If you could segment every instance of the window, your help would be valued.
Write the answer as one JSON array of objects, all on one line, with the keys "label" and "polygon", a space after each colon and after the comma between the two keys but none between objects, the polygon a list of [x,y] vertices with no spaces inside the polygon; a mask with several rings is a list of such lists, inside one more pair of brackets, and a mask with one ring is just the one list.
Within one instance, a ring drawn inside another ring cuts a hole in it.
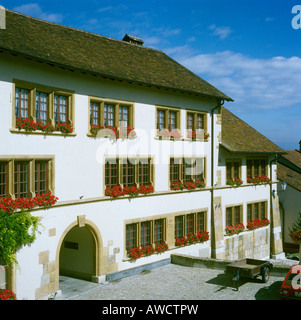
[{"label": "window", "polygon": [[7,195],[7,182],[8,184],[7,177],[8,179],[7,170],[7,162],[0,162],[0,197],[6,197]]},{"label": "window", "polygon": [[158,131],[162,130],[163,129],[167,129],[170,131],[177,129],[180,130],[180,110],[175,108],[161,107],[157,107],[156,116],[156,127]]},{"label": "window", "polygon": [[184,216],[176,216],[175,219],[175,238],[180,238],[184,236],[184,231],[183,227],[184,221]]},{"label": "window", "polygon": [[[13,158],[0,158],[0,197],[13,197],[18,198],[35,196],[35,194],[48,193],[52,194],[54,191],[54,157],[52,158],[45,159],[40,156],[34,156],[30,159],[26,159],[17,156]],[[7,177],[13,177],[10,179]]]},{"label": "window", "polygon": [[112,100],[105,100],[100,98],[92,97],[91,96],[89,105],[90,111],[89,131],[91,130],[91,126],[95,126],[116,127],[134,127],[134,105],[135,104]]},{"label": "window", "polygon": [[129,125],[129,107],[127,106],[122,106],[122,104],[119,108],[119,127],[128,127]]},{"label": "window", "polygon": [[198,212],[196,218],[197,218],[196,225],[196,230],[197,232],[206,231],[205,222],[205,220],[206,212],[202,211],[204,212]]},{"label": "window", "polygon": [[165,229],[166,227],[165,218],[161,218],[159,219],[142,221],[140,222],[132,222],[125,225],[126,243],[125,247],[127,252],[131,249],[139,246],[144,247],[151,244],[159,243],[163,243],[165,240],[165,233],[166,235]]},{"label": "window", "polygon": [[46,161],[36,161],[35,164],[35,193],[38,194],[47,193],[48,191],[48,162]]},{"label": "window", "polygon": [[168,114],[168,130],[171,131],[177,129],[177,112],[173,111],[169,111]]},{"label": "window", "polygon": [[139,178],[138,183],[139,181],[139,185],[146,185],[151,184],[151,164],[149,159],[140,159],[139,163],[138,164],[139,174]]},{"label": "window", "polygon": [[151,158],[136,158],[131,158],[119,159],[117,158],[107,159],[105,165],[105,187],[113,187],[117,185],[120,185],[124,187],[137,186],[148,185],[153,183],[153,166]]},{"label": "window", "polygon": [[29,114],[29,90],[20,88],[17,87],[15,90],[15,117],[18,118],[24,119],[28,118]]},{"label": "window", "polygon": [[62,123],[66,123],[68,118],[67,116],[68,104],[68,97],[63,95],[54,95],[54,118],[55,122]]},{"label": "window", "polygon": [[114,187],[114,186],[118,185],[118,166],[119,168],[117,161],[113,159],[112,161],[108,160],[105,165],[105,185],[108,187]]},{"label": "window", "polygon": [[15,162],[14,165],[14,193],[16,197],[16,198],[27,197],[28,195],[28,184],[29,182],[28,177],[29,179],[28,170],[28,162],[25,162],[21,161],[19,162]]},{"label": "window", "polygon": [[43,123],[50,122],[53,126],[57,123],[66,123],[71,124],[73,123],[72,98],[74,92],[32,83],[16,80],[14,84],[13,119],[13,127],[16,128],[16,119],[29,119],[35,122],[40,121]]},{"label": "window", "polygon": [[266,176],[267,174],[267,160],[263,159],[252,159],[254,160],[249,159],[248,161],[247,159],[247,178],[251,178],[261,176]]},{"label": "window", "polygon": [[204,231],[206,231],[206,221],[207,211],[200,211],[198,212],[190,213],[185,215],[175,216],[175,238],[180,238],[189,234]]},{"label": "window", "polygon": [[189,130],[197,131],[198,130],[204,130],[205,128],[205,114],[194,112],[189,111],[188,113],[187,111],[186,122],[186,129]]},{"label": "window", "polygon": [[169,173],[170,179],[170,183],[181,181],[182,182],[190,182],[198,180],[204,180],[205,175],[204,172],[204,158],[188,158],[184,157],[186,158],[171,158],[170,160]]},{"label": "window", "polygon": [[240,204],[239,206],[227,207],[226,210],[226,225],[233,225],[237,223],[241,223],[242,221],[242,207]]},{"label": "window", "polygon": [[105,104],[104,107],[104,112],[103,125],[106,126],[114,126],[115,121],[114,112],[114,105],[110,104]]},{"label": "window", "polygon": [[165,127],[165,112],[162,110],[157,110],[157,129],[160,130],[164,129]]},{"label": "window", "polygon": [[170,158],[170,182],[176,182],[180,180],[181,178],[180,174],[180,170],[181,164],[179,163],[179,159]]},{"label": "window", "polygon": [[41,121],[42,123],[46,123],[48,119],[48,93],[42,92],[37,91],[36,94],[36,109],[35,107],[36,113],[36,121]]},{"label": "window", "polygon": [[122,165],[122,183],[124,187],[128,187],[136,185],[135,184],[135,167],[131,160],[127,159]]},{"label": "window", "polygon": [[137,247],[137,224],[128,224],[130,225],[126,225],[126,250],[128,251],[133,248]]},{"label": "window", "polygon": [[252,221],[256,219],[263,219],[267,217],[267,203],[266,201],[262,201],[262,202],[251,203],[247,205],[247,221]]},{"label": "window", "polygon": [[194,233],[195,230],[194,225],[194,220],[195,214],[188,214],[186,217],[186,235],[191,234],[189,233]]},{"label": "window", "polygon": [[141,235],[140,244],[142,247],[150,244],[151,242],[151,222],[149,221],[144,221],[146,222],[142,222],[141,225],[140,229],[141,231]]},{"label": "window", "polygon": [[164,219],[154,220],[154,243],[162,243],[164,242],[163,235]]},{"label": "window", "polygon": [[226,180],[230,179],[239,178],[240,178],[240,161],[226,161]]},{"label": "window", "polygon": [[100,125],[100,103],[94,102],[90,102],[90,125]]}]

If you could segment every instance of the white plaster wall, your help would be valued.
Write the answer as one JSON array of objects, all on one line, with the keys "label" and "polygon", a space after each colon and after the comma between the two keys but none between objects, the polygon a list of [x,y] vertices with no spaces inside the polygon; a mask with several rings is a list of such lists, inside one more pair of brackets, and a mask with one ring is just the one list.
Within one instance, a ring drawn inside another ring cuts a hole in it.
[{"label": "white plaster wall", "polygon": [[223,219],[224,227],[226,227],[225,222],[226,218],[225,213],[226,215],[226,206],[232,206],[243,204],[243,223],[246,227],[247,223],[247,202],[264,201],[268,201],[267,214],[269,220],[270,218],[270,202],[269,204],[270,196],[270,185],[259,185],[257,186],[250,186],[235,188],[236,187],[230,188],[232,187],[217,189],[215,192],[215,196],[222,196],[222,201]]},{"label": "white plaster wall", "polygon": [[[9,57],[0,62],[1,73],[0,78],[0,132],[2,140],[1,154],[28,155],[55,155],[55,192],[61,201],[78,199],[82,194],[86,198],[103,196],[103,170],[102,161],[105,154],[122,156],[131,155],[152,155],[156,161],[156,183],[155,187],[157,191],[168,190],[168,166],[170,154],[180,155],[184,154],[210,157],[211,142],[183,142],[159,141],[154,139],[155,129],[155,105],[159,105],[184,108],[181,112],[182,134],[184,135],[186,108],[206,111],[210,111],[216,102],[188,95],[180,95],[173,92],[141,87],[95,77],[87,76],[32,62],[21,58],[13,60]],[[9,131],[12,126],[12,79],[17,79],[49,86],[52,86],[75,91],[75,129],[76,137],[52,136],[28,134],[14,134]],[[137,139],[130,141],[119,141],[113,143],[107,139],[96,139],[87,137],[89,116],[89,108],[88,99],[89,95],[100,97],[135,102],[135,125],[138,135]],[[207,160],[207,182],[210,183],[210,161]],[[210,114],[208,112],[208,128],[210,134]]]},{"label": "white plaster wall", "polygon": [[278,193],[279,197],[279,201],[283,209],[283,225],[284,239],[283,239],[285,243],[293,243],[293,242],[289,235],[289,230],[292,226],[297,220],[299,215],[298,214],[301,210],[301,192],[300,192],[294,188],[289,185],[288,184],[285,191],[282,191],[280,187]]}]

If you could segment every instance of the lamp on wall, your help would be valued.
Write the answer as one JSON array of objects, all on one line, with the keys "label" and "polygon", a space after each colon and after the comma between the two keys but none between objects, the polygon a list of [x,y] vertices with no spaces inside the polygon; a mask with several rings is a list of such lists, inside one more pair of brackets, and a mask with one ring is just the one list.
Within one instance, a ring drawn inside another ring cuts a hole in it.
[{"label": "lamp on wall", "polygon": [[276,190],[272,190],[272,194],[273,198],[275,198],[276,192]]},{"label": "lamp on wall", "polygon": [[281,181],[281,190],[284,191],[286,190],[287,184],[287,183],[283,181],[282,183]]}]

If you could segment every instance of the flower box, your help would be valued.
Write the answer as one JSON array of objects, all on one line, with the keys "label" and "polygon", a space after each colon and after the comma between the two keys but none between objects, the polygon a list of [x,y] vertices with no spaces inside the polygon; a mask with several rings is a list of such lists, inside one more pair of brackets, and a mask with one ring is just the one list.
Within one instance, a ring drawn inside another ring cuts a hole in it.
[{"label": "flower box", "polygon": [[238,234],[244,231],[245,227],[243,224],[244,223],[237,223],[233,225],[227,225],[225,229],[226,235],[231,235]]},{"label": "flower box", "polygon": [[197,181],[187,182],[183,182],[179,181],[171,182],[170,186],[171,190],[191,190],[205,188],[206,185],[204,181],[202,180],[195,180]]},{"label": "flower box", "polygon": [[271,180],[266,176],[256,176],[258,177],[247,178],[247,182],[250,183],[257,185],[262,184],[266,184],[271,183]]},{"label": "flower box", "polygon": [[247,225],[247,229],[250,230],[252,230],[266,226],[270,224],[270,221],[266,218],[262,218],[264,219],[255,219],[252,221],[248,221]]},{"label": "flower box", "polygon": [[114,199],[127,195],[131,197],[134,197],[139,195],[140,194],[149,194],[154,192],[154,188],[153,185],[142,185],[138,187],[134,186],[130,187],[124,187],[124,188],[120,186],[108,187],[105,190],[105,195],[110,197]]},{"label": "flower box", "polygon": [[19,130],[23,130],[26,132],[42,131],[46,134],[51,133],[58,131],[66,134],[74,132],[73,131],[73,127],[71,124],[63,122],[58,122],[53,125],[52,122],[48,121],[44,122],[39,121],[35,122],[34,120],[28,118],[24,119],[18,118],[16,120],[16,128]]},{"label": "flower box", "polygon": [[181,246],[185,246],[197,243],[201,243],[209,240],[209,232],[207,231],[201,231],[194,234],[195,233],[191,233],[186,236],[179,238],[175,238],[175,245],[181,247]]},{"label": "flower box", "polygon": [[144,256],[149,256],[155,254],[159,254],[164,252],[168,250],[168,245],[166,242],[158,243],[159,242],[155,243],[155,247],[151,244],[147,245],[143,247],[137,246],[139,247],[133,248],[132,248],[128,251],[128,255],[131,260],[134,261]]},{"label": "flower box", "polygon": [[137,135],[135,131],[134,128],[130,127],[131,126],[125,127],[108,126],[100,125],[92,125],[90,129],[90,133],[93,137],[104,138],[108,138],[113,140],[120,139],[124,140],[129,139],[134,139],[138,136]]},{"label": "flower box", "polygon": [[9,290],[3,290],[1,291],[0,292],[0,300],[17,300],[16,295],[13,291]]},{"label": "flower box", "polygon": [[210,136],[209,133],[206,133],[203,131],[189,130],[187,133],[187,137],[189,140],[196,141],[203,141],[208,140],[209,136]]},{"label": "flower box", "polygon": [[161,129],[163,130],[159,130],[157,134],[158,137],[163,140],[178,140],[182,139],[182,135],[180,131],[181,130],[175,129],[170,131],[167,129]]},{"label": "flower box", "polygon": [[243,183],[242,179],[238,178],[229,178],[231,179],[227,179],[226,184],[232,186],[239,186],[243,184]]},{"label": "flower box", "polygon": [[10,213],[12,214],[18,209],[30,210],[36,207],[48,207],[55,204],[57,202],[58,198],[53,195],[44,193],[42,194],[38,194],[34,197],[30,198],[25,197],[14,199],[12,199],[8,197],[0,197],[0,210],[1,210],[6,213]]}]

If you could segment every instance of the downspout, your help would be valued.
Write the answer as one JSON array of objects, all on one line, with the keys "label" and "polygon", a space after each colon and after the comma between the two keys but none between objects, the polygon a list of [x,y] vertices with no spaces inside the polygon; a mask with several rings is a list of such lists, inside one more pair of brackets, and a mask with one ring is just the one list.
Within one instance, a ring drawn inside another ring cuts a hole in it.
[{"label": "downspout", "polygon": [[[224,104],[224,100],[219,100],[218,102],[217,100],[217,104],[211,111],[211,233],[210,231],[211,237],[211,250],[212,248],[212,244],[215,243],[215,231],[214,225],[215,221],[214,220],[214,188],[215,190],[214,181],[214,169],[215,167],[214,162],[215,156],[214,158],[215,146],[214,123],[214,111],[219,108]],[[212,255],[212,249],[211,251],[211,257]]]}]

